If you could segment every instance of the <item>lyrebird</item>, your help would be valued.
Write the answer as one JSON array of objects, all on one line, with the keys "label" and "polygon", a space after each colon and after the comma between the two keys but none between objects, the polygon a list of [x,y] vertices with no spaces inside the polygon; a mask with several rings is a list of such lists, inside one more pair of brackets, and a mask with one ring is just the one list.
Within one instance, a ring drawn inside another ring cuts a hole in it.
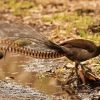
[{"label": "lyrebird", "polygon": [[[0,36],[3,38],[5,38],[12,41],[7,42],[6,39],[5,39],[5,43],[4,40],[1,40],[1,45],[2,43],[7,44],[14,44],[7,47],[8,46],[0,46],[0,50],[2,50],[12,52],[23,54],[29,56],[31,56],[35,58],[49,59],[58,58],[64,56],[65,56],[71,60],[75,62],[76,74],[78,75],[77,69],[78,71],[78,66],[80,65],[80,61],[81,62],[88,60],[97,56],[100,55],[100,46],[96,46],[93,42],[89,40],[79,39],[74,39],[58,44],[55,43],[49,40],[44,36],[40,33],[36,32],[33,28],[27,25],[15,23],[11,23],[5,22],[1,21],[3,22],[0,22]],[[29,48],[16,46],[15,39],[19,37],[22,38],[28,38],[30,40],[35,42],[41,48],[40,50],[36,50],[34,45]],[[85,82],[84,79],[83,81]]]}]

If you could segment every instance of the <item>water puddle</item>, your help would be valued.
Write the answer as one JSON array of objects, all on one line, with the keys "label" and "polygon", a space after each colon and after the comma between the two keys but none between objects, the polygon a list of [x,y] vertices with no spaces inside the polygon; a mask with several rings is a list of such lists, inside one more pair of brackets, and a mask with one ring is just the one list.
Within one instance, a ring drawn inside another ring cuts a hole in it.
[{"label": "water puddle", "polygon": [[[13,54],[7,53],[7,55],[5,59],[0,60],[0,100],[36,100],[72,100],[68,93],[64,90],[62,90],[61,86],[57,84],[57,82],[56,78],[52,77],[44,77],[40,78],[38,77],[38,73],[43,73],[50,70],[51,69],[55,69],[56,67],[60,67],[65,65],[67,63],[68,66],[72,66],[68,64],[64,58],[60,59],[50,60],[33,59],[33,58],[21,55],[15,54]],[[93,94],[91,91],[91,94],[80,93],[76,94],[80,97],[81,97],[81,100],[89,100],[89,98],[95,98],[96,95],[96,98],[99,97],[100,93],[99,94],[100,88],[99,91],[93,91]],[[73,100],[77,100],[79,99],[75,99]]]},{"label": "water puddle", "polygon": [[[60,59],[56,61],[57,60],[48,60],[50,61],[44,60],[40,60],[34,59],[30,57],[26,57],[21,55],[11,54],[7,54],[6,58],[1,60],[0,61],[0,93],[1,91],[0,95],[2,98],[5,94],[5,97],[10,96],[10,99],[11,100],[11,98],[17,98],[17,100],[49,100],[53,100],[52,98],[56,97],[52,94],[62,93],[64,92],[58,85],[57,87],[56,80],[54,78],[50,77],[41,78],[37,77],[37,73],[42,73],[46,71],[48,71],[55,66],[61,66],[66,63],[63,63],[65,62],[60,60]],[[59,61],[61,63],[58,65]],[[29,98],[31,99],[26,99]],[[51,84],[52,83],[54,84]]]}]

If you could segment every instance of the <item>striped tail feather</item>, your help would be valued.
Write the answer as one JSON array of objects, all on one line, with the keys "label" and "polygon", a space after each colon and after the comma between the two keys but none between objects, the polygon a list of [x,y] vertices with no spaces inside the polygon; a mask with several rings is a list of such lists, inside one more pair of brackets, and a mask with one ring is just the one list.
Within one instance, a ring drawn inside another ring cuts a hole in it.
[{"label": "striped tail feather", "polygon": [[31,48],[20,47],[10,46],[11,47],[4,46],[0,46],[0,51],[1,51],[5,52],[7,49],[8,52],[20,54],[27,56],[30,56],[34,58],[41,59],[51,59],[63,57],[65,55],[63,53],[55,52],[51,51],[53,52],[49,51],[45,52],[31,49]]}]

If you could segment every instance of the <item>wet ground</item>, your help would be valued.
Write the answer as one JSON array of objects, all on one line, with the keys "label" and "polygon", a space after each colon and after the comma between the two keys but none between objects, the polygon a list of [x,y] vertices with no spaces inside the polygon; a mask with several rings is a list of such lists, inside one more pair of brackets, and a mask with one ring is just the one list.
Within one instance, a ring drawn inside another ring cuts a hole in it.
[{"label": "wet ground", "polygon": [[50,61],[46,63],[46,62],[40,60],[40,61],[36,59],[32,59],[32,58],[19,55],[11,54],[7,54],[6,58],[1,60],[0,63],[1,64],[0,67],[0,91],[2,99],[5,99],[10,98],[9,100],[41,100],[52,100],[53,96],[52,94],[55,94],[63,92],[60,88],[56,86],[56,80],[52,78],[48,77],[40,78],[38,77],[37,72],[41,72],[42,73],[51,69],[55,64],[51,66],[50,63],[51,63],[52,65],[53,61],[50,62]]},{"label": "wet ground", "polygon": [[[66,80],[71,71],[70,68],[66,70],[65,65],[68,67],[73,68],[74,64],[67,59],[65,58],[50,60],[33,59],[33,58],[21,55],[7,53],[5,59],[0,60],[0,100],[99,100],[100,98],[100,86],[99,86],[94,89],[92,89],[88,92],[78,91],[75,87],[73,90],[73,85],[72,83],[72,88],[68,86],[66,86],[62,87],[63,83],[65,86]],[[0,1],[0,20],[5,20],[13,22],[22,22],[30,25],[39,32],[43,32],[48,36],[49,36],[51,40],[58,42],[58,43],[63,41],[63,40],[75,38],[83,38],[95,41],[98,44],[100,44],[100,24],[96,25],[96,27],[94,27],[94,22],[99,23],[100,21],[100,5],[99,0],[87,0],[42,0],[32,0],[35,1],[34,5],[31,5],[32,2],[27,3],[26,1],[24,4],[24,0],[21,0],[21,4],[15,0],[13,2],[10,0],[5,0],[4,2]],[[94,59],[87,62],[87,66],[92,68],[93,72],[98,76],[100,77],[100,57],[98,57]],[[77,33],[76,29],[79,29]],[[53,72],[49,71],[52,69]],[[89,30],[91,32],[88,32],[88,28]],[[49,2],[44,2],[47,1]],[[50,74],[53,73],[52,75]]]},{"label": "wet ground", "polygon": [[[50,69],[54,69],[55,70],[54,66],[60,67],[65,65],[66,63],[66,62],[65,58],[53,60],[41,60],[34,59],[30,57],[26,57],[22,55],[10,54],[8,53],[5,59],[2,59],[0,62],[0,100],[80,100],[79,97],[81,97],[81,100],[92,100],[88,98],[98,98],[93,100],[98,100],[99,95],[100,97],[99,89],[100,91],[99,87],[97,92],[97,90],[91,92],[90,95],[87,93],[78,93],[78,98],[75,94],[71,95],[68,93],[67,93],[66,89],[64,90],[62,89],[61,84],[57,84],[59,83],[56,77],[50,76],[48,72],[46,75],[44,74],[43,73],[50,70]],[[64,72],[63,71],[61,72],[57,71],[59,72],[56,72],[56,75],[59,74],[58,76],[61,77],[60,75]],[[73,67],[73,65],[72,64],[68,64],[68,66]],[[72,99],[73,98],[75,99]]]}]

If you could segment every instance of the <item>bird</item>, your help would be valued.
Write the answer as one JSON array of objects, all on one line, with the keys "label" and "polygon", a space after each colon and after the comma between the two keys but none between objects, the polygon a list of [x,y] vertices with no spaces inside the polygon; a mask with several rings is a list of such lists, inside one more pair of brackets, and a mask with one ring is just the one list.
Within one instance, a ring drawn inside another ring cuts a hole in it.
[{"label": "bird", "polygon": [[[77,76],[78,76],[78,72],[77,72],[79,64],[80,65],[82,66],[81,62],[86,61],[100,55],[100,45],[98,46],[93,42],[89,40],[83,39],[74,39],[65,41],[61,43],[58,43],[58,44],[47,39],[44,35],[37,31],[32,27],[31,26],[20,23],[14,23],[8,22],[10,23],[3,21],[1,21],[0,24],[0,35],[2,39],[5,38],[13,39],[17,37],[17,38],[21,37],[19,38],[28,38],[36,43],[37,43],[38,46],[41,47],[40,50],[45,50],[43,51],[34,51],[34,47],[33,45],[32,50],[26,49],[27,48],[22,48],[18,47],[18,48],[12,46],[10,49],[9,45],[7,48],[9,49],[4,48],[4,49],[12,52],[12,51],[24,54],[29,55],[36,58],[41,58],[50,59],[48,58],[52,59],[57,58],[64,56],[74,62],[75,62],[75,68]],[[86,82],[83,79],[84,83]],[[1,50],[3,49],[1,46]],[[43,48],[45,49],[42,49]]]},{"label": "bird", "polygon": [[[77,77],[79,78],[78,75],[79,77],[78,72],[78,67],[80,64],[83,70],[83,67],[81,63],[82,62],[93,58],[99,55],[100,55],[100,46],[96,46],[95,43],[89,40],[81,39],[71,39],[73,40],[68,40],[58,44],[53,42],[49,40],[43,40],[43,44],[47,47],[45,48],[49,48],[49,49],[54,51],[45,52],[47,51],[43,52],[36,50],[31,49],[23,47],[17,47],[13,45],[14,46],[8,46],[8,49],[7,48],[7,47],[0,47],[0,50],[2,51],[6,51],[7,49],[9,52],[13,52],[22,54],[26,55],[31,56],[34,58],[48,59],[52,59],[62,57],[64,56],[74,62],[75,62],[75,69]],[[1,39],[1,43],[8,44],[8,45],[14,42],[12,41],[4,40],[2,41]],[[1,51],[0,53],[0,58],[1,60],[4,56],[2,52]],[[86,83],[85,84],[85,79],[84,77],[82,81],[85,85]],[[15,45],[17,44],[15,43],[14,43]]]},{"label": "bird", "polygon": [[[81,62],[86,61],[95,57],[99,56],[100,54],[100,46],[98,46],[93,42],[89,40],[83,39],[71,39],[73,40],[66,41],[59,44],[61,47],[68,48],[72,53],[72,55],[68,55],[67,53],[65,56],[72,61],[75,62],[75,68],[77,76],[78,76],[78,70],[77,72],[78,68],[78,67],[80,64],[83,69],[82,63],[81,65]],[[84,85],[85,83],[86,85],[85,81],[85,77],[83,80]],[[63,49],[65,52],[66,53],[66,51],[67,50]]]}]

